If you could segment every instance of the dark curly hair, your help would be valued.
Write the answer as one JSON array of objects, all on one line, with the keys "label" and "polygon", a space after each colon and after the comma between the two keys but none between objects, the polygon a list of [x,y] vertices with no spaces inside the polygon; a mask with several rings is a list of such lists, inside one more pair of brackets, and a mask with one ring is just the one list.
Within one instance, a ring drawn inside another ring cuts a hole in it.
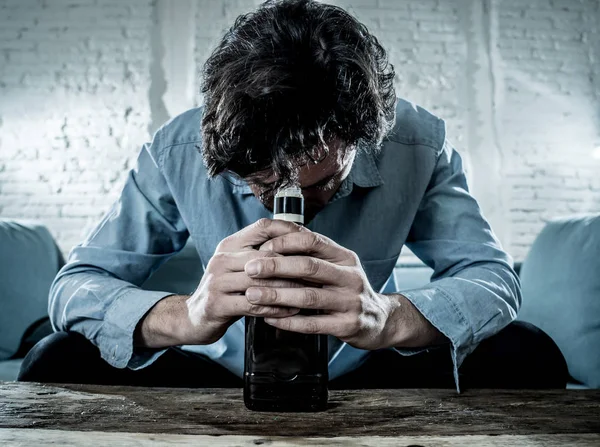
[{"label": "dark curly hair", "polygon": [[317,162],[315,154],[328,154],[328,143],[339,138],[348,149],[355,146],[363,150],[376,151],[395,120],[394,68],[388,61],[386,51],[364,25],[341,8],[311,0],[269,0],[254,11],[238,17],[204,65],[202,89],[204,104],[202,119],[202,153],[210,178],[226,171],[259,185],[261,173],[275,174],[277,181],[270,184],[271,191],[297,180],[298,167],[309,161]]}]

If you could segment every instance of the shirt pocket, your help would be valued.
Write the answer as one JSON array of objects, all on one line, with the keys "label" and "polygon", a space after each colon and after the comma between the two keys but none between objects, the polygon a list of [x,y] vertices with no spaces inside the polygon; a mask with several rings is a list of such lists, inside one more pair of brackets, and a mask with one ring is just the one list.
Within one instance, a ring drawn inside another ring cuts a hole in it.
[{"label": "shirt pocket", "polygon": [[376,292],[380,291],[392,273],[396,264],[399,255],[389,258],[377,260],[369,260],[365,261],[361,260],[361,263],[364,270],[371,285]]}]

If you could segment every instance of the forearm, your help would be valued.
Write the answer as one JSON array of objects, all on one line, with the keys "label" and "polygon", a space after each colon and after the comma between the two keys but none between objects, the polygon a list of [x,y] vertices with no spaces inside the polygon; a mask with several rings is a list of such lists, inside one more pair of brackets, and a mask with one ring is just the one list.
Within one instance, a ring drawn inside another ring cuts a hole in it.
[{"label": "forearm", "polygon": [[432,325],[406,297],[398,293],[386,295],[392,302],[392,309],[386,325],[386,329],[385,346],[399,348],[423,348],[448,342],[448,338]]},{"label": "forearm", "polygon": [[188,314],[188,308],[186,302],[189,296],[185,295],[172,295],[163,299],[156,303],[137,325],[134,336],[134,346],[146,348],[162,348],[184,344],[187,344],[188,334],[192,333],[192,326]]}]

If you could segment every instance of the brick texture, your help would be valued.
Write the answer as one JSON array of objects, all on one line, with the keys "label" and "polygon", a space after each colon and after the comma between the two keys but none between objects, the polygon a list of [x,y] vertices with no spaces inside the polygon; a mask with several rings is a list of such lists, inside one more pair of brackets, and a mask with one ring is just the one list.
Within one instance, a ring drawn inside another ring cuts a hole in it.
[{"label": "brick texture", "polygon": [[584,212],[600,212],[600,192],[597,180],[600,176],[600,163],[589,156],[595,146],[600,146],[600,36],[599,32],[600,12],[598,1],[570,1],[535,0],[525,1],[496,1],[499,26],[499,34],[496,47],[502,61],[503,105],[499,112],[501,139],[504,161],[503,169],[509,194],[507,217],[511,220],[510,249],[515,258],[523,259],[535,237],[548,219],[556,216]]},{"label": "brick texture", "polygon": [[[600,144],[599,0],[334,0],[366,24],[388,50],[396,71],[397,94],[430,109],[448,121],[450,138],[462,154],[470,177],[473,172],[499,171],[501,183],[492,186],[473,183],[473,190],[485,211],[501,204],[495,224],[508,251],[521,260],[546,220],[556,215],[600,210],[600,161],[591,158],[591,150]],[[85,234],[115,199],[140,147],[165,114],[157,109],[163,93],[159,59],[180,50],[181,46],[158,35],[159,5],[178,6],[175,0],[0,0],[0,216],[41,220],[47,224],[65,252]],[[188,61],[198,69],[236,17],[262,3],[257,0],[196,0],[193,45]],[[485,163],[491,140],[500,156],[490,157],[492,168]]]},{"label": "brick texture", "polygon": [[141,144],[148,139],[150,112],[148,93],[150,83],[149,64],[151,59],[150,36],[152,21],[152,3],[145,0],[54,0],[40,1],[0,0],[0,217],[40,220],[47,225],[65,252],[82,237],[107,209],[120,191],[127,171],[132,165]]},{"label": "brick texture", "polygon": [[[462,141],[464,137],[466,102],[462,96],[466,90],[464,69],[466,54],[465,34],[461,28],[461,14],[458,7],[461,0],[337,0],[328,2],[343,7],[352,13],[374,33],[389,52],[390,59],[397,72],[396,85],[398,95],[405,97],[445,117],[449,122],[454,141]],[[231,26],[236,16],[250,10],[262,2],[255,0],[221,0],[216,7],[211,0],[200,0],[197,12],[197,26],[195,60],[198,65],[204,62],[222,35]]]}]

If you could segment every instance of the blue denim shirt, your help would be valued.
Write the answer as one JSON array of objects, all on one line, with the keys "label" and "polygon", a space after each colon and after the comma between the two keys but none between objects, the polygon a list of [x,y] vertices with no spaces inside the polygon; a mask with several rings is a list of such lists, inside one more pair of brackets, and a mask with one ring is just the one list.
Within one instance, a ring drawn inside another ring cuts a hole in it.
[{"label": "blue denim shirt", "polygon": [[[406,245],[426,264],[434,269],[431,284],[419,289],[400,290],[432,324],[451,341],[447,346],[453,357],[458,390],[457,368],[480,341],[494,334],[515,318],[521,301],[519,280],[512,268],[512,259],[503,251],[474,198],[469,194],[460,156],[447,140],[444,122],[421,108],[399,99],[396,112],[396,124],[376,155],[359,150],[349,175],[327,205],[307,226],[357,253],[375,291],[397,291],[392,273],[402,247]],[[143,290],[138,287],[165,261],[180,250],[190,235],[205,267],[220,241],[270,213],[254,195],[245,182],[224,176],[209,179],[197,146],[201,146],[200,124],[202,111],[198,107],[180,115],[164,125],[142,149],[135,168],[130,171],[121,195],[91,233],[71,251],[68,261],[57,276],[50,291],[49,312],[54,329],[80,332],[99,347],[102,357],[114,367],[146,367],[164,351],[133,348],[134,328],[149,309],[172,292]],[[244,323],[242,318],[232,325],[220,340],[210,345],[182,346],[184,350],[208,356],[240,377],[243,373]],[[331,337],[329,372],[331,380],[357,368],[370,354]],[[399,355],[410,355],[420,350],[396,349]]]}]

